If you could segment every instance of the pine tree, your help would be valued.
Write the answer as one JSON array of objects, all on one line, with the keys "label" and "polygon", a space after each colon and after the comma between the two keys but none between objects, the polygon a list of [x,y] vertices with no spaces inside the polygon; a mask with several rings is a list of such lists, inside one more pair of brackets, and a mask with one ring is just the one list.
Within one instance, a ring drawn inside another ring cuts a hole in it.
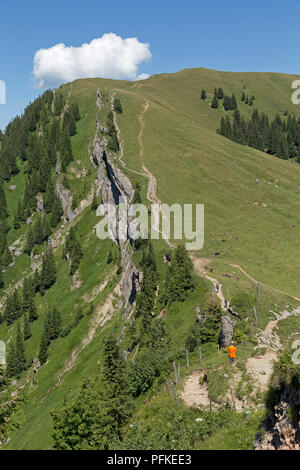
[{"label": "pine tree", "polygon": [[52,181],[50,180],[47,187],[46,193],[44,199],[44,207],[48,215],[50,213],[54,203],[56,195],[55,192],[54,186]]},{"label": "pine tree", "polygon": [[211,108],[216,109],[217,109],[219,105],[218,104],[218,100],[215,92],[211,105]]},{"label": "pine tree", "polygon": [[23,332],[24,340],[25,341],[31,337],[31,330],[28,318],[26,314],[24,316],[23,328]]},{"label": "pine tree", "polygon": [[63,209],[59,198],[56,195],[53,206],[51,211],[50,224],[52,228],[55,228],[61,220],[61,218],[63,214]]},{"label": "pine tree", "polygon": [[81,259],[83,255],[83,253],[80,245],[77,239],[75,239],[74,242],[72,251],[71,255],[71,259],[70,274],[73,275],[77,269],[79,265]]},{"label": "pine tree", "polygon": [[9,345],[7,357],[6,372],[7,377],[12,378],[10,377],[14,377],[18,373],[16,359],[15,344],[14,346],[13,342]]},{"label": "pine tree", "polygon": [[3,254],[2,261],[3,266],[7,266],[11,264],[13,260],[12,257],[11,253],[8,246],[6,246]]},{"label": "pine tree", "polygon": [[40,281],[40,291],[43,295],[44,294],[46,290],[50,288],[56,281],[56,270],[54,257],[53,252],[51,247],[49,247],[45,253],[43,257],[41,274]]},{"label": "pine tree", "polygon": [[42,227],[42,232],[43,240],[47,240],[51,234],[52,231],[51,230],[50,223],[49,225],[48,218],[45,216],[44,215]]},{"label": "pine tree", "polygon": [[70,105],[70,111],[76,122],[80,120],[80,116],[79,107],[77,101],[72,101]]},{"label": "pine tree", "polygon": [[217,98],[220,100],[224,98],[224,93],[222,88],[218,88],[217,93]]},{"label": "pine tree", "polygon": [[206,100],[206,91],[203,89],[201,92],[201,98],[202,100]]},{"label": "pine tree", "polygon": [[26,361],[24,343],[23,335],[19,324],[18,323],[17,329],[17,333],[15,350],[16,360],[16,365],[18,373],[19,375],[26,367]]},{"label": "pine tree", "polygon": [[34,237],[32,228],[31,224],[30,224],[27,235],[27,238],[25,248],[25,252],[30,255],[31,252],[34,245]]},{"label": "pine tree", "polygon": [[36,306],[34,301],[32,297],[30,304],[28,308],[29,316],[29,322],[34,322],[38,318]]},{"label": "pine tree", "polygon": [[7,206],[5,194],[2,181],[1,183],[0,181],[0,219],[3,220],[7,218],[8,216]]},{"label": "pine tree", "polygon": [[246,98],[245,92],[243,90],[241,97],[241,101],[244,102]]},{"label": "pine tree", "polygon": [[47,361],[48,357],[48,350],[49,340],[46,333],[45,335],[45,332],[42,334],[39,352],[39,360],[42,366]]},{"label": "pine tree", "polygon": [[123,112],[121,102],[119,98],[115,98],[114,103],[114,109],[117,113],[121,114]]},{"label": "pine tree", "polygon": [[123,357],[120,352],[116,339],[111,335],[104,341],[103,362],[103,372],[107,409],[110,416],[113,416],[114,425],[116,434],[120,436],[122,428],[132,411],[132,404],[129,393],[126,377],[126,369]]},{"label": "pine tree", "polygon": [[226,112],[227,111],[231,109],[231,101],[230,97],[226,95],[224,98],[223,105],[223,106]]},{"label": "pine tree", "polygon": [[62,323],[62,318],[60,312],[55,308],[53,308],[51,312],[48,313],[47,320],[47,334],[50,341],[55,339],[58,338],[61,331]]},{"label": "pine tree", "polygon": [[33,239],[35,244],[42,244],[44,238],[43,237],[43,233],[42,224],[40,216],[37,216],[36,221],[33,227]]}]

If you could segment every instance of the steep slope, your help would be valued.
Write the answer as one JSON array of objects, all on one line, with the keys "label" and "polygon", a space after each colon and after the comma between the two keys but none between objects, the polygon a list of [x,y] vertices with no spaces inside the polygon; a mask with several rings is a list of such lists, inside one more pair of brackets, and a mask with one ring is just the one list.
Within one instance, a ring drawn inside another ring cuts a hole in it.
[{"label": "steep slope", "polygon": [[[300,193],[299,186],[300,166],[229,141],[216,133],[221,116],[227,113],[220,107],[216,110],[210,108],[214,87],[222,87],[227,94],[235,93],[241,114],[250,115],[252,109],[239,101],[242,90],[256,97],[255,106],[273,117],[286,111],[300,115],[297,107],[290,102],[291,83],[297,77],[277,74],[235,73],[196,69],[161,75],[136,83],[98,79],[78,80],[61,88],[66,99],[73,97],[78,101],[81,118],[77,125],[77,133],[71,138],[74,157],[66,172],[70,189],[65,193],[57,186],[65,211],[63,224],[55,230],[50,239],[54,249],[57,268],[57,281],[44,296],[37,295],[38,320],[32,324],[32,337],[25,342],[27,359],[37,357],[46,311],[55,304],[62,314],[64,329],[73,321],[80,308],[85,315],[67,336],[58,338],[50,344],[48,362],[34,374],[32,367],[22,374],[17,387],[25,387],[27,396],[21,428],[12,435],[8,448],[52,448],[50,411],[76,395],[83,377],[96,378],[98,387],[102,388],[101,365],[104,339],[112,332],[121,340],[121,348],[128,356],[129,362],[139,356],[139,348],[130,350],[126,333],[142,280],[140,269],[141,252],[133,249],[129,242],[100,241],[95,235],[95,227],[99,219],[91,208],[94,195],[106,202],[115,203],[115,193],[131,197],[138,186],[144,203],[205,203],[205,247],[193,256],[207,259],[215,274],[196,281],[196,287],[183,302],[177,302],[166,312],[160,294],[163,290],[167,266],[164,257],[176,243],[173,239],[167,244],[163,239],[153,242],[159,278],[154,313],[164,318],[171,343],[170,349],[175,361],[181,360],[181,383],[199,364],[198,350],[191,354],[189,367],[184,366],[185,340],[195,320],[195,307],[204,308],[209,300],[219,301],[210,278],[223,284],[223,293],[230,303],[246,309],[246,318],[253,321],[253,304],[257,306],[258,328],[263,329],[273,317],[271,310],[280,313],[286,306],[290,310],[297,305],[300,294],[297,271]],[[158,428],[157,409],[161,411],[162,421],[175,418],[168,415],[169,401],[162,376],[148,392],[148,403],[143,404],[144,396],[137,398],[137,412],[133,419],[143,424],[153,417]],[[5,269],[5,282],[1,300],[4,308],[8,289],[21,284],[31,269],[32,259],[20,250],[14,265]],[[73,279],[68,273],[68,262],[63,255],[64,242],[71,228],[76,226],[83,252],[78,271]],[[21,172],[5,184],[10,226],[20,197],[25,187],[26,162],[18,162]],[[113,116],[121,151],[110,150],[104,128],[115,97],[120,98],[124,112]],[[225,367],[226,355],[219,356],[216,348],[208,344],[203,347],[204,367]],[[25,242],[27,227],[24,223],[19,230],[11,229],[8,234],[9,244]],[[16,324],[8,326],[3,322],[0,326],[0,337],[8,343],[15,338]],[[248,448],[261,416],[257,410],[241,448]],[[255,342],[239,346],[241,364],[245,366],[248,358],[253,355]],[[181,402],[179,408],[187,423],[194,422],[198,412],[188,411]],[[224,437],[213,426],[210,435],[217,431],[215,440],[206,444],[217,446]],[[226,417],[232,425],[242,426],[243,418],[234,416]],[[201,438],[197,441],[189,440],[187,445],[196,448],[203,445]],[[36,251],[38,264],[46,247],[45,243]],[[203,87],[209,96],[205,102],[199,99]],[[250,296],[245,305],[240,300],[241,291]],[[110,250],[113,255],[113,263],[107,263]],[[63,184],[62,175],[55,175],[59,184]],[[262,283],[260,289],[256,280]]]}]

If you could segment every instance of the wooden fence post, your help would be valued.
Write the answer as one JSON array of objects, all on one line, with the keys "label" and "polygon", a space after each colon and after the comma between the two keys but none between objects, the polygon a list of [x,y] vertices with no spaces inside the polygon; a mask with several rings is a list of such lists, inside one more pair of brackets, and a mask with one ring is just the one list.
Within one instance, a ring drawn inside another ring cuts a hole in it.
[{"label": "wooden fence post", "polygon": [[171,382],[174,395],[176,403],[177,404],[178,404],[178,400],[175,387],[173,380],[172,382]]},{"label": "wooden fence post", "polygon": [[180,362],[178,362],[178,371],[177,376],[179,381],[180,375]]},{"label": "wooden fence post", "polygon": [[231,386],[230,384],[230,388],[231,396],[232,400],[234,409],[236,412],[236,408],[234,398],[233,391]]},{"label": "wooden fence post", "polygon": [[176,385],[178,384],[178,380],[177,376],[176,367],[175,360],[173,363],[174,375],[174,377]]},{"label": "wooden fence post", "polygon": [[186,358],[187,366],[189,369],[189,358],[188,351],[186,348]]},{"label": "wooden fence post", "polygon": [[168,379],[166,377],[165,379],[167,387],[168,393],[170,396],[170,391]]},{"label": "wooden fence post", "polygon": [[202,354],[201,347],[199,347],[199,353],[200,363],[200,367],[202,367]]}]

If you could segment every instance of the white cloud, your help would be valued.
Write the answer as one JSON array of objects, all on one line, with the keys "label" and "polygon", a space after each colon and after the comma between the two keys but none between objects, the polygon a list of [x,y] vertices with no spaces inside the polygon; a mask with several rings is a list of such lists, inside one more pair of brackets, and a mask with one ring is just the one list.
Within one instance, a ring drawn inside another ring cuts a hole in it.
[{"label": "white cloud", "polygon": [[138,69],[142,62],[151,60],[150,47],[148,43],[140,43],[137,38],[123,38],[113,33],[108,33],[99,38],[94,39],[89,43],[82,44],[80,47],[67,47],[65,44],[61,43],[47,49],[41,49],[36,52],[34,57],[33,74],[33,78],[36,82],[37,86],[41,88],[49,86],[54,86],[81,78],[106,78],[136,80],[141,80],[149,77],[147,74],[142,73],[138,75]]}]

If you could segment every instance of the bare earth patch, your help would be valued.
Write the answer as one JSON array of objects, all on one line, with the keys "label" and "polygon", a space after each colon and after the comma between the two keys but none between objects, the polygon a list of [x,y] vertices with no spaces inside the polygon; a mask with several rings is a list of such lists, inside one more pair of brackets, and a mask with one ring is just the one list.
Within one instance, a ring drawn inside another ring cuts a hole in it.
[{"label": "bare earth patch", "polygon": [[259,357],[249,357],[246,363],[247,373],[251,376],[253,380],[253,384],[256,389],[261,389],[259,390],[264,391],[267,389],[268,383],[273,371],[273,361],[276,360],[277,356],[276,352],[269,350],[263,356]]},{"label": "bare earth patch", "polygon": [[208,390],[206,385],[200,385],[199,380],[201,376],[203,376],[202,372],[195,370],[185,381],[183,390],[180,395],[183,400],[187,406],[194,407],[205,406],[209,406],[210,401],[209,400]]}]

